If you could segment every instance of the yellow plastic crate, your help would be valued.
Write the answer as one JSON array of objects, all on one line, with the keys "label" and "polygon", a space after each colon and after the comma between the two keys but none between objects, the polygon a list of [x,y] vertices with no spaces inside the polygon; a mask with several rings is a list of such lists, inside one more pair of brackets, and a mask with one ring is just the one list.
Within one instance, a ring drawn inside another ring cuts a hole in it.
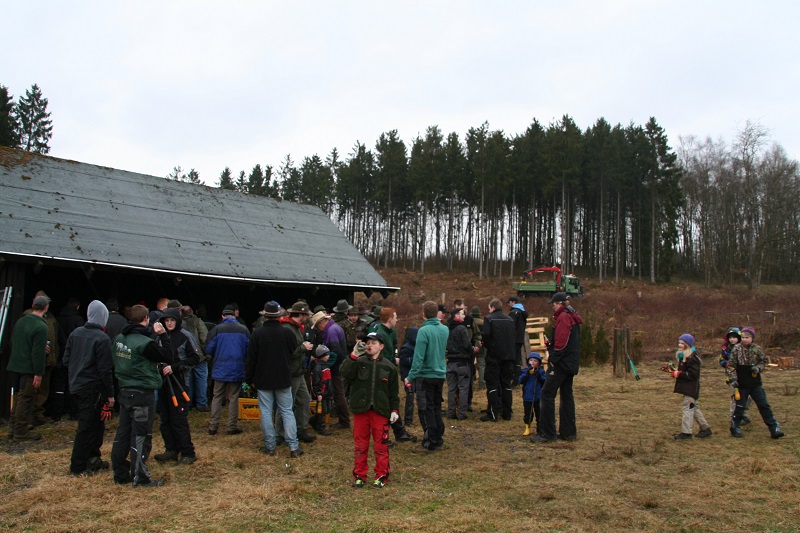
[{"label": "yellow plastic crate", "polygon": [[260,411],[258,403],[258,399],[252,398],[238,398],[238,419],[243,420],[260,420]]}]

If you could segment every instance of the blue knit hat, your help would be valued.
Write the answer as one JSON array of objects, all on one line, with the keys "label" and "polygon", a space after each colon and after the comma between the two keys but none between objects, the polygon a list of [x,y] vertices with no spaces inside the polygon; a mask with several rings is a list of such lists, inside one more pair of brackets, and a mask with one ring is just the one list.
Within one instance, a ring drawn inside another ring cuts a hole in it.
[{"label": "blue knit hat", "polygon": [[678,340],[682,341],[688,345],[690,347],[694,347],[695,341],[694,337],[690,334],[687,333],[680,336]]}]

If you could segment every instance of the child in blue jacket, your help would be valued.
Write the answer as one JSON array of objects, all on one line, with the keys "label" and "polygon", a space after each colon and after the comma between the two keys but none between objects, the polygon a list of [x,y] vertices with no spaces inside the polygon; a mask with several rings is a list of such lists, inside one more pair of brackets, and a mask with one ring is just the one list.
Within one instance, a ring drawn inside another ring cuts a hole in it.
[{"label": "child in blue jacket", "polygon": [[531,424],[535,414],[536,422],[536,434],[539,430],[540,410],[540,399],[542,388],[546,378],[545,372],[541,365],[541,355],[537,352],[531,352],[527,360],[527,367],[522,370],[518,380],[522,387],[524,411],[524,420],[525,428],[523,436],[529,436],[531,433]]}]

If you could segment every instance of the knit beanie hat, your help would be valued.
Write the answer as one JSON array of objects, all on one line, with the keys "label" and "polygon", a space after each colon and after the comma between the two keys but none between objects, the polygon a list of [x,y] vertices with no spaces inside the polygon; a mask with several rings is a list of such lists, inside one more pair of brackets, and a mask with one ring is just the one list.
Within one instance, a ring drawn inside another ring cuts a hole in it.
[{"label": "knit beanie hat", "polygon": [[732,327],[728,329],[728,330],[725,337],[727,339],[731,337],[737,337],[741,342],[741,333],[738,327]]},{"label": "knit beanie hat", "polygon": [[685,343],[690,347],[694,347],[695,341],[694,337],[690,334],[684,334],[679,337],[678,341],[682,341]]},{"label": "knit beanie hat", "polygon": [[327,355],[329,355],[330,351],[328,347],[323,344],[319,344],[321,345],[318,345],[315,351],[314,356],[316,358],[321,358]]},{"label": "knit beanie hat", "polygon": [[752,337],[754,341],[756,337],[756,333],[754,329],[755,328],[749,327],[751,326],[746,326],[741,329],[741,333],[749,333],[751,337]]}]

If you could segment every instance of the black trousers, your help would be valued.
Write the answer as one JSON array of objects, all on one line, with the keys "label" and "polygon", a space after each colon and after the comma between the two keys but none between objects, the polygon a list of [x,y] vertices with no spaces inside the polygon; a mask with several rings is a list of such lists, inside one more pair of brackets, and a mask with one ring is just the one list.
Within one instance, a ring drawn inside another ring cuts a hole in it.
[{"label": "black trousers", "polygon": [[149,457],[152,446],[152,430],[155,414],[155,395],[153,390],[121,389],[118,395],[119,401],[119,423],[112,449],[111,456],[115,482],[120,483],[132,482],[139,483],[146,483],[151,480],[150,474],[145,465],[145,460]]},{"label": "black trousers", "polygon": [[[546,380],[541,392],[541,415],[539,424],[541,436],[548,439],[555,439],[559,435],[564,438],[576,437],[575,405],[573,393],[573,384],[574,376],[557,367],[553,367],[547,374]],[[557,394],[560,394],[559,425],[559,433],[556,432],[555,419],[555,399]]]},{"label": "black trousers", "polygon": [[[165,383],[160,390],[158,395],[160,424],[160,431],[167,451],[178,451],[183,456],[195,456],[195,450],[191,438],[188,417],[189,404],[185,400],[173,382],[173,387],[176,395],[177,407],[173,404],[170,388],[167,383],[167,379],[173,379],[165,377]],[[181,376],[175,376],[182,381]]]},{"label": "black trousers", "polygon": [[488,407],[487,414],[494,419],[501,417],[506,420],[510,420],[512,416],[512,407],[513,399],[511,387],[511,383],[515,376],[515,361],[499,361],[494,359],[486,358],[485,377],[487,392]]},{"label": "black trousers", "polygon": [[442,396],[443,386],[445,379],[441,378],[417,378],[415,383],[418,408],[418,413],[424,432],[422,445],[426,448],[431,449],[443,446],[444,425],[442,414]]},{"label": "black trousers", "polygon": [[100,458],[105,424],[100,418],[102,407],[106,399],[102,397],[100,387],[92,387],[86,390],[73,394],[78,410],[78,424],[72,450],[70,471],[75,474],[80,474],[88,469],[89,459],[93,457]]}]

